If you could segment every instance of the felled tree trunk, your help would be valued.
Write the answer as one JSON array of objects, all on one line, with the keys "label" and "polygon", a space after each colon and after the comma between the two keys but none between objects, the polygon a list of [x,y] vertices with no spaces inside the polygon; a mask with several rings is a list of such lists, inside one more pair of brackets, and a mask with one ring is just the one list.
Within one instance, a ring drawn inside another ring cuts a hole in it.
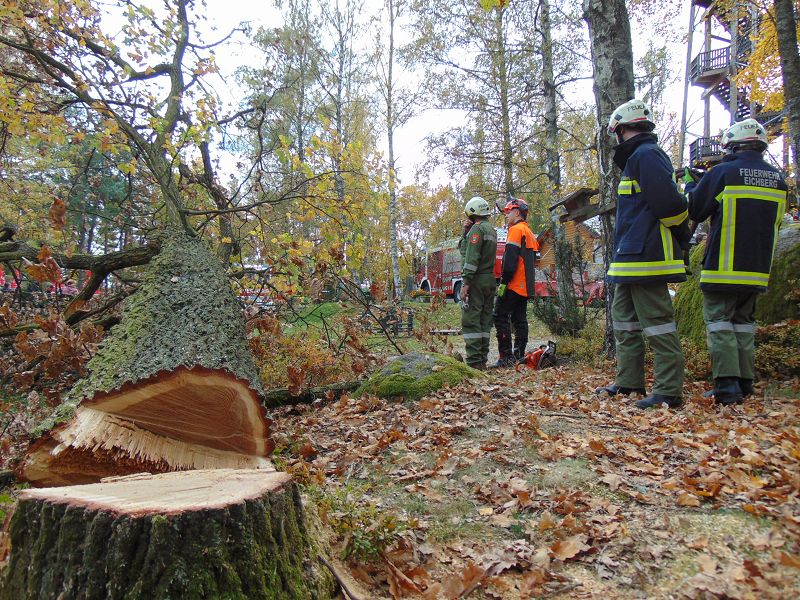
[{"label": "felled tree trunk", "polygon": [[88,364],[89,375],[77,384],[65,402],[37,431],[38,437],[16,472],[21,478],[42,486],[97,482],[104,477],[143,472],[156,472],[209,468],[272,468],[266,457],[271,450],[268,424],[261,401],[264,392],[246,338],[242,312],[221,264],[201,240],[178,231],[169,231],[164,237],[160,254],[149,264],[138,291],[128,299],[120,321]]},{"label": "felled tree trunk", "polygon": [[23,492],[10,524],[11,557],[0,590],[0,600],[46,599],[117,599],[134,600],[223,598],[232,599],[299,599],[332,597],[332,579],[317,560],[316,549],[304,524],[302,507],[297,489],[288,474],[248,470],[212,470],[126,477],[118,481],[80,486],[28,490]]}]

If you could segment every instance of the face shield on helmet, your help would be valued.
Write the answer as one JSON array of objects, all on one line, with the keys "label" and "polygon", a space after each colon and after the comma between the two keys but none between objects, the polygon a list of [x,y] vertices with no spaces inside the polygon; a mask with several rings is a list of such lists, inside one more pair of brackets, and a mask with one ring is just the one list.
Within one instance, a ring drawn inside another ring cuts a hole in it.
[{"label": "face shield on helmet", "polygon": [[464,205],[464,212],[467,217],[477,216],[488,217],[490,214],[490,206],[486,200],[479,196],[474,196]]},{"label": "face shield on helmet", "polygon": [[632,99],[616,108],[613,112],[610,118],[607,130],[609,135],[614,135],[617,129],[621,125],[629,125],[641,123],[649,124],[653,129],[656,125],[652,119],[652,112],[646,103],[637,99]]},{"label": "face shield on helmet", "polygon": [[735,123],[726,130],[722,137],[721,145],[724,150],[731,150],[740,145],[745,144],[752,144],[757,147],[761,147],[762,151],[768,146],[768,140],[766,130],[759,122],[752,118],[749,118],[742,121]]}]

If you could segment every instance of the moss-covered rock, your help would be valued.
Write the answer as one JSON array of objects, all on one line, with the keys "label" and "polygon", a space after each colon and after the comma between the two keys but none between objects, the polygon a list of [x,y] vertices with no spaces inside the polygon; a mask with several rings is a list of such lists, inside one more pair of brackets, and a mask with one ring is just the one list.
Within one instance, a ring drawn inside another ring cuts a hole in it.
[{"label": "moss-covered rock", "polygon": [[702,268],[702,261],[705,248],[705,244],[700,244],[692,250],[690,257],[690,267],[693,274],[684,282],[680,284],[673,302],[675,314],[675,319],[680,337],[690,339],[695,345],[704,345],[706,341],[706,330],[703,317],[703,296],[700,287],[700,272]]},{"label": "moss-covered rock", "polygon": [[446,385],[455,385],[471,377],[482,376],[482,373],[450,357],[433,353],[410,353],[393,359],[380,371],[374,375],[357,390],[356,394],[370,393],[383,398],[403,398],[407,400],[415,400],[435,391]]},{"label": "moss-covered rock", "polygon": [[770,276],[769,287],[766,293],[759,297],[757,303],[756,318],[759,323],[772,324],[791,319],[800,319],[800,225],[794,225],[781,230],[775,258]]}]

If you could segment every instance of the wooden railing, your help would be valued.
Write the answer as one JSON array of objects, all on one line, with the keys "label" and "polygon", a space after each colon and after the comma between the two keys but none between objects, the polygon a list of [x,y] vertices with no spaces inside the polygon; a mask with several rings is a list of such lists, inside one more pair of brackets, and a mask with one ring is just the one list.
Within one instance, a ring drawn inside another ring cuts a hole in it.
[{"label": "wooden railing", "polygon": [[693,167],[699,163],[704,163],[711,159],[715,162],[718,162],[719,158],[723,153],[721,145],[721,136],[714,136],[712,137],[703,137],[697,139],[690,144],[690,163]]},{"label": "wooden railing", "polygon": [[693,59],[690,68],[690,76],[693,81],[710,71],[723,70],[728,68],[730,60],[730,46],[700,53]]}]

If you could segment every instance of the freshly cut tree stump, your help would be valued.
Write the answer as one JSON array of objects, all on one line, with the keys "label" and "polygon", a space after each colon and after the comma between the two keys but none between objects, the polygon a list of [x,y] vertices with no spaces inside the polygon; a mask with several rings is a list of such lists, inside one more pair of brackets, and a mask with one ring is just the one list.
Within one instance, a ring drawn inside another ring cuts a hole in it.
[{"label": "freshly cut tree stump", "polygon": [[0,586],[0,600],[97,599],[153,600],[158,599],[293,599],[330,598],[333,593],[333,580],[317,558],[317,551],[307,531],[297,487],[286,473],[223,469],[129,476],[103,483],[78,486],[25,490],[10,522],[11,555]]},{"label": "freshly cut tree stump", "polygon": [[37,429],[35,440],[16,472],[20,478],[39,486],[93,483],[104,477],[143,472],[155,473],[204,468],[273,468],[267,457],[272,448],[263,402],[264,391],[248,344],[242,311],[220,262],[200,240],[179,232],[167,232],[159,254],[148,266],[139,289],[127,300],[121,319],[88,364],[88,375],[76,384],[64,403]]}]

